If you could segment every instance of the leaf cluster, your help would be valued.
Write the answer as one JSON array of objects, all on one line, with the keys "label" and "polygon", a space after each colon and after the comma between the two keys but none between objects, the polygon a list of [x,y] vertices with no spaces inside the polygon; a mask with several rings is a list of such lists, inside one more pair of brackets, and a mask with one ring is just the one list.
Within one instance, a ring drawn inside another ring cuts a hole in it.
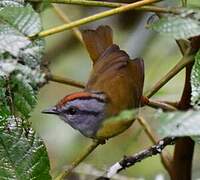
[{"label": "leaf cluster", "polygon": [[[162,137],[171,136],[177,137],[190,136],[199,143],[200,131],[200,123],[199,125],[200,113],[199,111],[200,107],[200,52],[199,47],[197,49],[193,50],[195,54],[194,63],[191,74],[190,78],[191,88],[191,100],[190,98],[192,109],[186,112],[180,111],[172,113],[168,113],[160,112],[155,115],[155,118],[160,124],[158,131]],[[198,39],[200,35],[200,8],[178,8],[175,14],[164,16],[159,20],[154,22],[150,25],[150,28],[158,32],[169,35],[177,40],[185,39],[190,41],[194,38]]]},{"label": "leaf cluster", "polygon": [[36,97],[39,85],[45,82],[45,77],[41,67],[41,60],[44,50],[44,40],[37,38],[33,40],[27,37],[36,34],[41,31],[42,27],[39,15],[30,5],[21,0],[6,0],[0,2],[0,148],[1,166],[0,170],[1,178],[12,179],[50,179],[49,171],[50,167],[47,152],[43,142],[29,126],[28,118],[30,117],[30,113],[37,102],[37,98]]}]

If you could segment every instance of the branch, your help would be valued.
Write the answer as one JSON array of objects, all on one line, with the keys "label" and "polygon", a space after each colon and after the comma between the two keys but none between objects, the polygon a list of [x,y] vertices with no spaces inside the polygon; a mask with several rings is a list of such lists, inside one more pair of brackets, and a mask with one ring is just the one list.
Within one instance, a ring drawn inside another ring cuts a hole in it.
[{"label": "branch", "polygon": [[81,153],[79,157],[78,155],[78,158],[74,160],[69,168],[58,176],[59,177],[54,178],[57,180],[59,180],[63,179],[69,175],[75,167],[76,167],[90,154],[94,151],[99,144],[103,144],[103,143],[97,140],[95,140],[85,149],[86,150],[82,152],[82,155]]},{"label": "branch", "polygon": [[183,8],[184,7],[188,6],[187,5],[187,0],[181,0]]},{"label": "branch", "polygon": [[152,89],[147,92],[146,95],[149,99],[151,97],[161,88],[171,79],[177,74],[186,66],[192,62],[194,61],[194,55],[189,55],[191,54],[186,53],[182,58],[169,72],[154,85]]},{"label": "branch", "polygon": [[[157,138],[154,134],[154,133],[151,128],[147,122],[143,117],[139,116],[137,119],[139,123],[143,128],[145,132],[149,138],[152,142],[154,144],[156,144],[157,140]],[[168,152],[162,152],[161,155],[161,160],[163,165],[170,175],[171,177],[173,172],[172,159],[170,155]]]},{"label": "branch", "polygon": [[166,111],[176,111],[177,109],[177,108],[169,104],[166,104],[166,103],[153,100],[149,99],[148,107],[149,106],[155,108],[160,108]]},{"label": "branch", "polygon": [[149,138],[152,142],[154,145],[157,141],[157,139],[154,134],[152,130],[151,129],[151,128],[143,117],[139,116],[138,118],[137,116],[137,119],[139,123],[143,128],[145,132]]},{"label": "branch", "polygon": [[60,83],[76,87],[81,88],[85,88],[85,84],[80,82],[75,81],[71,79],[62,77],[55,75],[50,74],[50,75],[47,76],[47,79],[51,81]]},{"label": "branch", "polygon": [[151,107],[153,108],[157,108],[157,109],[159,108],[165,111],[176,111],[177,109],[176,107],[167,103],[154,100],[148,99],[147,97],[143,96],[142,95],[142,99],[141,102],[142,100],[142,105],[146,105]]},{"label": "branch", "polygon": [[132,156],[126,156],[121,160],[113,165],[107,170],[106,175],[104,178],[110,178],[114,175],[125,169],[134,165],[135,165],[135,163],[139,162],[145,159],[154,155],[160,154],[165,147],[169,145],[173,145],[175,141],[175,138],[173,137],[167,137],[158,141],[158,143],[154,145],[147,149],[143,150],[138,153],[137,153]]},{"label": "branch", "polygon": [[[53,5],[54,10],[56,13],[60,18],[62,20],[66,23],[71,23],[71,21],[67,16],[61,9],[62,8],[60,8],[56,5],[53,4],[52,7]],[[76,38],[83,44],[84,44],[80,30],[77,28],[73,28],[72,31]]]},{"label": "branch", "polygon": [[[48,2],[52,3],[63,4],[79,5],[86,6],[106,7],[109,8],[116,8],[122,6],[128,5],[128,3],[127,3],[109,2],[105,1],[81,0],[49,0]],[[136,10],[147,11],[161,13],[170,13],[175,14],[179,13],[173,8],[166,8],[154,6],[146,6],[142,7],[136,8]],[[42,0],[29,0],[27,1],[34,2],[42,2]]]},{"label": "branch", "polygon": [[30,38],[40,37],[44,37],[61,32],[66,30],[69,29],[85,24],[91,22],[107,17],[124,12],[140,7],[146,5],[161,1],[162,0],[142,0],[126,5],[122,6],[106,11],[99,13],[85,18],[79,19],[81,20],[74,21],[70,23],[66,24],[47,30],[41,32],[35,36],[30,36]]},{"label": "branch", "polygon": [[[108,7],[112,8],[114,7],[118,7],[124,5],[126,5],[126,3],[116,3],[100,1],[86,0],[48,0],[49,3],[65,4],[79,5],[86,6],[93,6]],[[28,0],[31,2],[42,2],[42,0]]]}]

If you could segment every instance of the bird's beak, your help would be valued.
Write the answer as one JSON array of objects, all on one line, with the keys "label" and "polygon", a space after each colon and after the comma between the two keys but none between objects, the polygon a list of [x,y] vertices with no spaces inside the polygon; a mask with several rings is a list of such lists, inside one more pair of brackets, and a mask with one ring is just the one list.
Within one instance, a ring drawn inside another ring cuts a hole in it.
[{"label": "bird's beak", "polygon": [[42,111],[42,113],[50,114],[54,114],[58,115],[59,113],[56,107],[54,106],[52,107],[51,107]]}]

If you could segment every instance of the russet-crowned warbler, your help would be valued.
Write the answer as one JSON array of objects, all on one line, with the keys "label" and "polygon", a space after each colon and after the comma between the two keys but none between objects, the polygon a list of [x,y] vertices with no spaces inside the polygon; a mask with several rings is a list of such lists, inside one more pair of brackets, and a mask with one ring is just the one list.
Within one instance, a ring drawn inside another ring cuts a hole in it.
[{"label": "russet-crowned warbler", "polygon": [[113,121],[110,123],[105,123],[106,118],[117,115],[121,111],[127,109],[139,108],[142,95],[144,79],[144,67],[143,60],[138,58],[131,60],[126,52],[119,49],[119,46],[113,43],[112,29],[108,26],[101,26],[94,30],[85,30],[82,34],[83,39],[90,56],[93,62],[93,68],[85,89],[81,92],[77,92],[68,95],[59,101],[55,106],[43,111],[43,113],[55,114],[75,129],[79,130],[84,136],[100,140],[104,140],[114,136],[124,131],[133,123],[134,119],[130,121]]}]

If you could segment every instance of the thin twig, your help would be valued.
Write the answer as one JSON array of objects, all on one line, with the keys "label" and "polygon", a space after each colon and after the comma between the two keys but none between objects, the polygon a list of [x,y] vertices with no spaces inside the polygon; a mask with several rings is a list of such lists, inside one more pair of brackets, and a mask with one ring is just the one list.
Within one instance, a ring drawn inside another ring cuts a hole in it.
[{"label": "thin twig", "polygon": [[189,55],[187,54],[182,57],[182,58],[169,72],[154,85],[152,89],[147,92],[146,95],[149,99],[151,97],[162,87],[171,79],[182,70],[185,66],[189,64],[193,61],[194,61],[194,55]]},{"label": "thin twig", "polygon": [[101,144],[103,143],[97,140],[95,140],[82,152],[83,153],[79,155],[78,158],[73,161],[70,167],[71,168],[69,168],[58,176],[57,178],[56,176],[56,180],[60,180],[63,179],[69,175],[75,167],[76,167],[90,154],[94,151],[99,144]]},{"label": "thin twig", "polygon": [[137,119],[139,123],[143,128],[145,132],[149,138],[152,142],[154,145],[157,141],[157,139],[155,135],[151,129],[151,128],[144,118],[140,116],[138,117],[137,118]]},{"label": "thin twig", "polygon": [[163,102],[156,101],[151,99],[149,99],[148,107],[149,106],[155,108],[160,108],[167,111],[176,111],[177,109],[177,108],[169,104],[167,104]]},{"label": "thin twig", "polygon": [[154,155],[160,154],[165,147],[169,145],[173,145],[175,141],[175,138],[171,137],[167,137],[158,141],[158,143],[154,145],[147,149],[143,150],[138,153],[137,153],[132,156],[126,156],[121,160],[113,165],[108,169],[106,173],[105,178],[110,178],[114,175],[127,168],[134,165],[134,164],[143,160]]},{"label": "thin twig", "polygon": [[[53,4],[52,7],[53,5],[54,10],[56,13],[60,18],[62,20],[66,23],[71,23],[71,21],[67,16],[61,9],[61,7],[60,9],[57,5]],[[83,44],[84,44],[80,30],[77,28],[72,28],[72,31],[76,38]]]},{"label": "thin twig", "polygon": [[148,99],[147,97],[143,96],[142,97],[142,105],[146,105],[151,107],[154,108],[159,108],[165,111],[174,111],[178,109],[174,106],[173,106],[170,104],[164,102]]},{"label": "thin twig", "polygon": [[[155,143],[159,140],[158,139],[152,130],[150,126],[147,122],[143,117],[139,116],[137,119],[140,124],[143,128],[145,132],[149,138],[152,142],[153,144],[157,144]],[[171,176],[172,174],[172,159],[169,153],[167,152],[162,152],[161,155],[161,159],[164,166],[169,173]]]},{"label": "thin twig", "polygon": [[78,82],[74,80],[67,78],[62,77],[55,75],[51,75],[53,74],[49,75],[48,74],[47,79],[51,81],[60,83],[76,87],[84,89],[82,88],[85,88],[85,84],[80,82]]},{"label": "thin twig", "polygon": [[182,6],[185,7],[187,6],[187,0],[181,0],[182,2]]},{"label": "thin twig", "polygon": [[[44,37],[57,33],[64,31],[68,29],[70,29],[81,25],[94,21],[107,17],[124,12],[137,8],[143,6],[147,5],[161,1],[162,0],[141,0],[143,1],[139,1],[126,5],[122,6],[109,10],[93,15],[76,21],[56,27],[53,28],[48,30],[45,30],[36,35],[38,37]],[[36,36],[30,36],[30,38],[34,38]]]}]

